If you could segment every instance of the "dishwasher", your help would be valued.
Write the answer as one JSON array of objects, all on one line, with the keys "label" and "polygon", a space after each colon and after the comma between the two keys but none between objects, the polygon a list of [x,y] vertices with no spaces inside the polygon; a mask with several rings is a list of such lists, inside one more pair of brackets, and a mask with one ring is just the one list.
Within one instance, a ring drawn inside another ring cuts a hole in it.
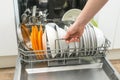
[{"label": "dishwasher", "polygon": [[[72,9],[78,9],[82,10],[87,0],[14,0],[15,15],[16,23],[16,31],[18,39],[18,57],[16,63],[16,67],[14,76],[14,80],[120,80],[120,76],[118,72],[116,71],[107,58],[106,55],[109,54],[108,48],[110,47],[110,42],[109,40],[105,38],[104,43],[103,45],[97,46],[101,39],[97,41],[96,39],[95,32],[93,29],[94,25],[92,23],[88,23],[86,28],[84,32],[82,38],[80,38],[80,42],[74,42],[72,43],[77,44],[80,46],[78,47],[75,46],[71,48],[69,44],[67,44],[67,50],[62,48],[66,45],[64,44],[63,43],[61,48],[58,48],[60,43],[61,42],[65,40],[61,38],[57,38],[53,41],[55,42],[55,47],[54,49],[50,49],[50,45],[47,43],[49,39],[46,39],[46,44],[47,46],[45,50],[33,50],[31,46],[31,42],[27,42],[32,38],[26,39],[23,43],[23,37],[27,36],[28,35],[20,36],[24,33],[21,32],[22,30],[20,26],[23,24],[25,24],[29,30],[29,31],[33,30],[31,29],[32,27],[30,26],[36,25],[40,27],[41,23],[45,30],[45,26],[49,24],[57,26],[55,25],[61,26],[69,26],[75,21],[62,21],[62,16],[68,11]],[[59,32],[55,34],[59,35]],[[26,46],[24,43],[26,40]],[[45,53],[46,54],[41,54],[41,53]],[[52,34],[53,32],[49,33]],[[91,36],[95,35],[94,36],[94,37]],[[53,23],[55,24],[50,24]],[[50,30],[49,28],[48,31]]]}]

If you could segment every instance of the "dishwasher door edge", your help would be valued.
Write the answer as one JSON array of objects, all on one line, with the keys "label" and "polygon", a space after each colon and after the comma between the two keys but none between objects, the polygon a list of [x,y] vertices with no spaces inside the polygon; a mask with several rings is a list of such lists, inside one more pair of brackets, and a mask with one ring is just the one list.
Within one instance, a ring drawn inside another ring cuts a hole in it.
[{"label": "dishwasher door edge", "polygon": [[120,80],[120,74],[118,72],[113,66],[110,62],[107,57],[104,58],[105,60],[114,72],[114,75]]},{"label": "dishwasher door edge", "polygon": [[14,80],[20,80],[21,74],[21,66],[23,65],[21,65],[19,57],[18,56],[16,63],[15,71],[14,76]]}]

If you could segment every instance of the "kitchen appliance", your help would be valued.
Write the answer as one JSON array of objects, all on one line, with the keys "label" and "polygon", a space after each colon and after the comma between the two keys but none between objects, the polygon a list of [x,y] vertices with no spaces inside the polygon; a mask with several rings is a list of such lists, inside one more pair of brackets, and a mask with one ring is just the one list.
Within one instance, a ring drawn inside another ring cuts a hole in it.
[{"label": "kitchen appliance", "polygon": [[[87,44],[86,44],[88,37],[87,31],[89,31],[89,29],[87,29],[86,32],[83,37],[80,43],[85,44],[81,46],[83,47],[81,48],[68,48],[67,51],[66,49],[64,53],[61,57],[61,52],[63,52],[65,50],[59,49],[57,50],[55,49],[52,51],[56,52],[57,56],[53,58],[54,57],[48,56],[52,54],[50,49],[44,50],[37,50],[35,51],[27,49],[23,46],[22,45],[23,41],[21,40],[19,40],[19,35],[22,35],[17,33],[18,37],[18,52],[19,50],[18,58],[16,64],[16,69],[14,77],[14,80],[62,80],[60,79],[65,80],[120,80],[120,77],[118,73],[113,67],[105,55],[109,53],[107,49],[110,45],[110,42],[106,39],[105,38],[105,43],[101,46],[97,46],[97,44],[95,38],[91,38],[90,42],[94,43],[94,48]],[[64,21],[62,24],[61,19],[61,18],[66,11],[73,8],[78,8],[77,4],[75,4],[78,0],[52,0],[53,1],[57,3],[51,3],[51,0],[20,0],[14,0],[15,15],[16,21],[16,25],[17,29],[20,29],[20,24],[25,24],[28,26],[26,27],[30,29],[31,32],[31,25],[38,25],[42,24],[44,26],[48,23],[50,22],[59,23],[59,25],[64,24]],[[44,56],[44,58],[42,59],[37,59],[36,56]],[[69,55],[69,51],[73,51],[72,56],[67,56],[68,53]],[[46,54],[33,54],[35,53],[47,53],[47,57]],[[56,41],[59,41],[64,39],[56,39]],[[49,4],[55,4],[57,5],[53,7],[52,5]],[[84,6],[81,2],[82,5],[79,6],[85,7]],[[74,4],[71,4],[72,2],[71,1],[75,2],[74,3]],[[90,24],[88,24],[88,26],[93,26]],[[57,13],[59,15],[53,15]],[[83,0],[80,1],[84,1],[84,5],[85,3],[85,1]],[[90,47],[85,47],[87,45]],[[73,55],[77,53],[79,54],[75,55]],[[54,10],[53,11],[53,12],[50,11]],[[58,2],[60,1],[61,3]],[[58,3],[59,5],[56,4]],[[67,5],[69,4],[70,6]],[[74,7],[69,7],[72,6]],[[49,8],[52,7],[51,9]],[[86,38],[85,36],[86,34]]]}]

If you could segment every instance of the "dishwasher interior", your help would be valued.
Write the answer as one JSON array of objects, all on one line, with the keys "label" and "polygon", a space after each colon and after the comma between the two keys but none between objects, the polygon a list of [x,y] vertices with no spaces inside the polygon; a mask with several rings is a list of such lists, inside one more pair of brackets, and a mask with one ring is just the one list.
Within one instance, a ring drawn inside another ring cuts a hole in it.
[{"label": "dishwasher interior", "polygon": [[[64,39],[60,37],[61,38],[55,38],[54,40],[54,45],[51,45],[55,47],[53,49],[50,44],[53,43],[53,42],[47,43],[51,40],[48,39],[55,36],[53,35],[54,36],[49,35],[54,33],[54,31],[48,34],[48,32],[51,28],[48,28],[48,26],[53,26],[51,27],[55,29],[59,32],[56,32],[57,36],[60,35],[59,30],[64,29],[62,28],[67,29],[74,21],[74,19],[64,21],[62,18],[67,11],[71,10],[71,9],[76,11],[76,12],[83,9],[85,4],[86,4],[87,0],[14,0],[15,15],[16,21],[16,31],[18,39],[18,58],[16,64],[16,69],[14,77],[14,80],[66,80],[116,80],[120,80],[120,78],[119,74],[113,67],[109,61],[106,57],[106,54],[109,54],[108,48],[110,47],[110,42],[104,36],[104,44],[100,44],[103,43],[102,38],[98,40],[96,39],[100,38],[95,35],[95,31],[96,29],[94,24],[90,23],[88,23],[86,27],[82,37],[80,38],[80,42],[75,42],[72,44],[65,44]],[[45,45],[45,48],[43,49],[40,48],[40,45],[39,46],[40,49],[37,49],[36,50],[34,40],[32,44],[32,40],[36,38],[35,37],[33,38],[31,37],[29,32],[34,33],[36,32],[31,32],[36,29],[32,27],[34,26],[38,26],[36,27],[40,30],[46,31],[47,33],[44,40]],[[41,25],[42,27],[44,29],[41,29]],[[34,42],[34,46],[32,45]],[[74,47],[70,47],[73,46],[74,44]],[[37,27],[40,26],[39,28]],[[60,28],[57,27],[59,26]],[[63,33],[65,32],[64,30]]]}]

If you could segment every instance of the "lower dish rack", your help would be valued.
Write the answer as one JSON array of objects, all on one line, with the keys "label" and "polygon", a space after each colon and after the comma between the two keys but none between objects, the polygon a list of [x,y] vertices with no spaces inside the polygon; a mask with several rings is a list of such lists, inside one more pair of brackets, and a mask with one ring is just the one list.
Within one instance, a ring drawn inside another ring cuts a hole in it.
[{"label": "lower dish rack", "polygon": [[[69,52],[69,50],[73,50],[73,49],[70,48],[66,50],[63,50],[66,52],[62,53],[61,52],[62,49],[54,50],[49,50],[49,49],[45,51],[43,50],[31,51],[33,50],[25,50],[19,43],[19,57],[23,63],[33,64],[34,63],[46,63],[48,67],[49,66],[57,66],[74,65],[85,64],[98,63],[102,62],[100,60],[102,59],[99,59],[106,56],[106,52],[109,50],[107,50],[110,45],[110,43],[106,38],[105,44],[100,47],[86,49],[85,48],[81,49],[77,48],[74,48],[74,51],[72,53],[70,56],[68,56]],[[56,57],[53,58],[51,55],[53,54],[56,54]],[[37,54],[37,55],[34,53],[43,53],[41,54]],[[36,58],[38,57],[41,57],[41,59]],[[52,53],[50,52],[54,52],[53,51],[57,53]],[[62,56],[60,55],[63,54]]]}]

